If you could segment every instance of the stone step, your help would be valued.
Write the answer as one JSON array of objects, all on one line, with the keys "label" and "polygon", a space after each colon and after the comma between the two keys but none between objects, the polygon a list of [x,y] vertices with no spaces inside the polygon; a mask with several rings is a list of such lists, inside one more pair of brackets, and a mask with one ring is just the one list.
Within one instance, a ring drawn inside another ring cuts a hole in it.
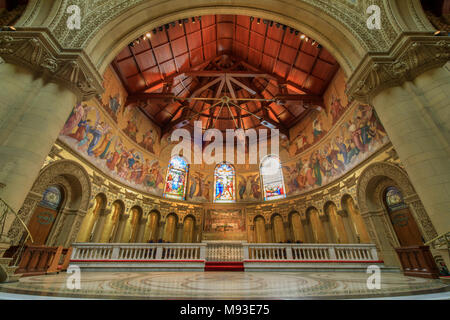
[{"label": "stone step", "polygon": [[9,265],[12,260],[12,258],[0,258],[0,282],[7,282],[5,283],[12,282],[17,282],[20,278],[23,275],[19,274],[15,274],[16,269],[17,270],[18,266],[9,266]]}]

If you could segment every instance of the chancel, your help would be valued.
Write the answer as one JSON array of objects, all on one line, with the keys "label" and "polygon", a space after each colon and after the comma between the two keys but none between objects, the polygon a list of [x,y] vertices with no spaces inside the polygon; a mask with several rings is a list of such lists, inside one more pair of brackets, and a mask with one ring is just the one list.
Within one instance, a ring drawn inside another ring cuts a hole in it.
[{"label": "chancel", "polygon": [[[450,0],[341,0],[337,1],[179,0],[112,0],[94,1],[0,0],[0,299],[29,296],[111,299],[248,299],[361,298],[420,295],[448,299],[450,209],[450,71]],[[180,314],[212,316],[214,309],[188,303]]]}]

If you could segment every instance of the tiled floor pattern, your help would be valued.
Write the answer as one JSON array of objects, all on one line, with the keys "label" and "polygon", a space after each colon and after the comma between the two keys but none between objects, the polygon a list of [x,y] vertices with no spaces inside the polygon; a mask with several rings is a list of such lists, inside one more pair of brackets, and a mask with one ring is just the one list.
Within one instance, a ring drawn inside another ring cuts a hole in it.
[{"label": "tiled floor pattern", "polygon": [[[66,285],[70,274],[63,273],[56,275],[41,276],[21,278],[19,282],[0,285],[0,300],[4,296],[25,295],[71,298],[118,299],[278,299],[304,299],[371,298],[403,296],[407,296],[447,291],[450,287],[438,280],[410,277],[406,277],[399,273],[381,273],[381,289],[368,290],[367,285],[367,280],[370,275],[362,272],[324,272],[320,273],[304,272],[257,272],[251,273],[219,272],[84,272],[81,275],[81,289],[70,290]],[[441,296],[448,299],[449,295],[445,293]]]}]

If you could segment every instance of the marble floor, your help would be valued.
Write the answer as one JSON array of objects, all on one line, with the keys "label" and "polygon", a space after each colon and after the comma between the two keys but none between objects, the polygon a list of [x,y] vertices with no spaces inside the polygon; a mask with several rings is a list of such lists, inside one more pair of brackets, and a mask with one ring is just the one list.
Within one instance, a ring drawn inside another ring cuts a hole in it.
[{"label": "marble floor", "polygon": [[19,282],[0,285],[0,299],[40,299],[44,298],[119,299],[235,299],[241,300],[248,299],[345,299],[411,297],[441,299],[450,299],[450,287],[439,280],[410,277],[406,277],[399,273],[381,273],[381,289],[369,290],[366,285],[369,275],[362,272],[325,272],[319,273],[301,272],[196,272],[84,272],[81,275],[81,288],[72,290],[67,287],[68,274],[64,273],[56,275],[38,276],[21,278]]}]

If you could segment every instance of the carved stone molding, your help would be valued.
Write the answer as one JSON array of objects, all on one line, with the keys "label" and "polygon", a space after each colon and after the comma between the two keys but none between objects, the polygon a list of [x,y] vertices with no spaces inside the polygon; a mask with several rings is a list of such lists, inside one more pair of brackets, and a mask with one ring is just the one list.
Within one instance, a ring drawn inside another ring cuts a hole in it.
[{"label": "carved stone molding", "polygon": [[63,150],[55,146],[52,146],[52,148],[49,154],[49,156],[53,159],[57,158]]},{"label": "carved stone molding", "polygon": [[109,191],[113,194],[116,195],[120,192],[120,188],[111,183],[109,183],[108,186]]},{"label": "carved stone molding", "polygon": [[92,178],[93,183],[99,186],[101,186],[105,184],[105,181],[106,179],[102,177],[101,176],[96,174],[94,170]]},{"label": "carved stone molding", "polygon": [[28,31],[26,29],[13,32],[0,32],[0,55],[6,62],[28,67],[35,72],[38,76],[42,77],[47,81],[58,83],[72,91],[78,96],[79,100],[87,100],[102,92],[102,78],[83,51],[81,50],[74,50],[62,49],[47,30],[34,31]]},{"label": "carved stone molding", "polygon": [[126,191],[125,190],[125,195],[126,199],[128,199],[134,201],[137,199],[137,194]]},{"label": "carved stone molding", "polygon": [[[369,207],[369,195],[376,197],[369,189],[371,186],[374,190],[377,187],[372,185],[377,177],[380,178],[384,177],[393,181],[400,189],[404,197],[411,195],[416,193],[405,171],[393,164],[385,162],[378,162],[372,164],[365,168],[358,179],[357,188],[357,199],[361,212],[366,212],[374,209]],[[377,210],[381,206],[377,203]]]},{"label": "carved stone molding", "polygon": [[342,217],[347,217],[348,215],[348,214],[347,210],[343,209],[343,210],[336,211],[338,212],[336,213]]},{"label": "carved stone molding", "polygon": [[328,193],[333,196],[334,195],[335,195],[339,194],[341,189],[339,185],[340,184],[336,185],[328,189]]},{"label": "carved stone molding", "polygon": [[367,103],[371,103],[371,100],[380,92],[388,88],[401,85],[407,81],[411,81],[422,73],[431,69],[443,66],[450,58],[450,37],[436,37],[429,35],[413,35],[406,33],[396,41],[389,52],[383,55],[379,53],[373,54],[369,53],[364,60],[355,71],[349,80],[347,93],[349,97]]},{"label": "carved stone molding", "polygon": [[356,175],[353,175],[353,176],[343,181],[344,184],[346,188],[350,188],[355,185],[356,185],[356,180],[357,182]]}]

